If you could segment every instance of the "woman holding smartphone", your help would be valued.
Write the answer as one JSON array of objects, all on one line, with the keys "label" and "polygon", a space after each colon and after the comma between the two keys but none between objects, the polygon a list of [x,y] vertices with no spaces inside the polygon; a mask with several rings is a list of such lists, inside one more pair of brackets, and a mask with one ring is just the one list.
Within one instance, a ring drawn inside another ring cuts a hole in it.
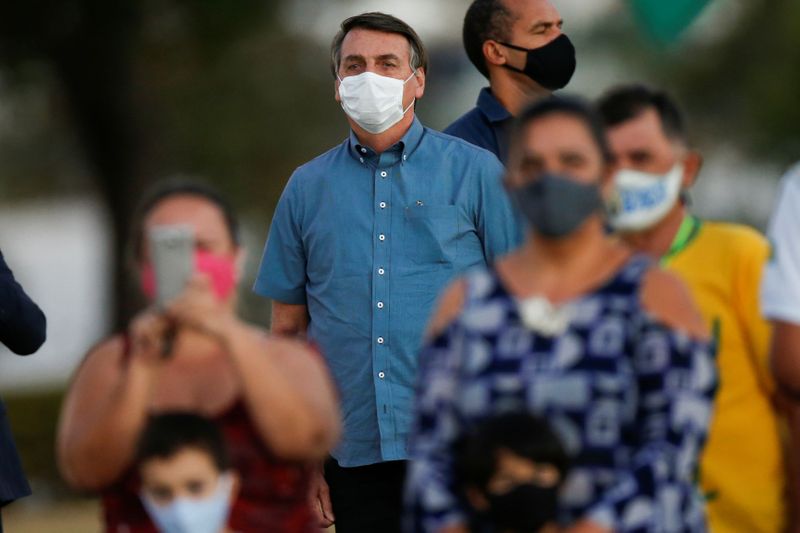
[{"label": "woman holding smartphone", "polygon": [[75,489],[101,492],[106,531],[150,532],[155,530],[139,500],[137,479],[131,465],[138,436],[151,414],[175,411],[191,411],[214,419],[222,429],[232,453],[233,465],[242,475],[242,485],[228,522],[234,531],[314,532],[315,528],[308,502],[309,462],[324,458],[339,436],[339,417],[334,390],[321,358],[301,342],[270,337],[262,330],[243,322],[236,314],[235,288],[244,252],[239,245],[236,217],[228,204],[212,189],[193,183],[172,183],[152,192],[143,203],[134,229],[133,250],[145,294],[152,299],[156,291],[152,253],[145,237],[151,230],[165,226],[188,226],[194,231],[194,272],[182,293],[162,306],[147,308],[132,320],[127,332],[103,341],[89,352],[71,384],[63,406],[57,440],[58,460],[63,476]]}]

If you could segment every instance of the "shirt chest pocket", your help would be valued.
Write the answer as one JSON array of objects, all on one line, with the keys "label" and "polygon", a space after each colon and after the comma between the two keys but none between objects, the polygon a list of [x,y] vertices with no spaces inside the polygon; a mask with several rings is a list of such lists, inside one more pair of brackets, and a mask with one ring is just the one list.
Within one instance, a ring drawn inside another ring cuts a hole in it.
[{"label": "shirt chest pocket", "polygon": [[404,246],[406,255],[412,263],[420,265],[431,264],[448,264],[453,262],[456,254],[458,231],[458,207],[454,205],[413,205],[405,208],[404,213]]}]

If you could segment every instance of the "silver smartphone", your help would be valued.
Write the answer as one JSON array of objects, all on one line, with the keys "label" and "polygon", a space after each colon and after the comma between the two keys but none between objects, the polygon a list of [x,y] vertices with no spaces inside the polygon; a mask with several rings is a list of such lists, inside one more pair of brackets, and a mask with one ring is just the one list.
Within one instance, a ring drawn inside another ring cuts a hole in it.
[{"label": "silver smartphone", "polygon": [[160,307],[176,297],[183,291],[194,270],[194,232],[192,226],[182,225],[163,225],[151,227],[148,234],[151,257],[155,273],[156,289],[156,303]]}]

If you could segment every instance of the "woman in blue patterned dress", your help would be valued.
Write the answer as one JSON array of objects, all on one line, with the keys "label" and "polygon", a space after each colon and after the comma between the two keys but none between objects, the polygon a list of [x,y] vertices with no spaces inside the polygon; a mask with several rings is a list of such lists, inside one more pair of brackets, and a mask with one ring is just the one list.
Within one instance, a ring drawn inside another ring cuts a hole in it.
[{"label": "woman in blue patterned dress", "polygon": [[592,110],[576,99],[550,99],[531,106],[522,113],[512,134],[511,156],[506,181],[510,196],[530,228],[525,245],[496,263],[493,269],[472,272],[454,283],[443,295],[429,327],[427,342],[420,356],[420,376],[415,427],[411,445],[412,464],[407,482],[408,530],[441,533],[467,532],[468,515],[453,472],[453,450],[460,438],[486,418],[499,413],[523,409],[545,417],[556,430],[571,456],[572,467],[559,497],[559,520],[564,532],[705,532],[704,509],[693,480],[695,467],[706,436],[716,381],[711,343],[701,317],[682,283],[623,246],[604,231],[602,184],[610,171],[610,156],[601,126]]}]

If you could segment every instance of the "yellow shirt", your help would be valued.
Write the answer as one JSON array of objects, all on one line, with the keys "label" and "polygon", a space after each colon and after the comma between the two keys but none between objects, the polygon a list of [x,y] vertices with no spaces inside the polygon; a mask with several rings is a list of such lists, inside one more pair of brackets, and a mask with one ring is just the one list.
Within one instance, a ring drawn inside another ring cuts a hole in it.
[{"label": "yellow shirt", "polygon": [[758,297],[761,275],[769,254],[769,246],[764,236],[749,228],[733,224],[702,222],[696,228],[685,247],[661,261],[665,267],[678,275],[687,283],[704,317],[718,334],[718,363],[720,383],[707,444],[701,458],[700,483],[708,499],[707,507],[710,529],[713,533],[764,532],[782,532],[785,522],[785,473],[779,420],[771,401],[774,389],[768,366],[769,325],[761,316]]}]

